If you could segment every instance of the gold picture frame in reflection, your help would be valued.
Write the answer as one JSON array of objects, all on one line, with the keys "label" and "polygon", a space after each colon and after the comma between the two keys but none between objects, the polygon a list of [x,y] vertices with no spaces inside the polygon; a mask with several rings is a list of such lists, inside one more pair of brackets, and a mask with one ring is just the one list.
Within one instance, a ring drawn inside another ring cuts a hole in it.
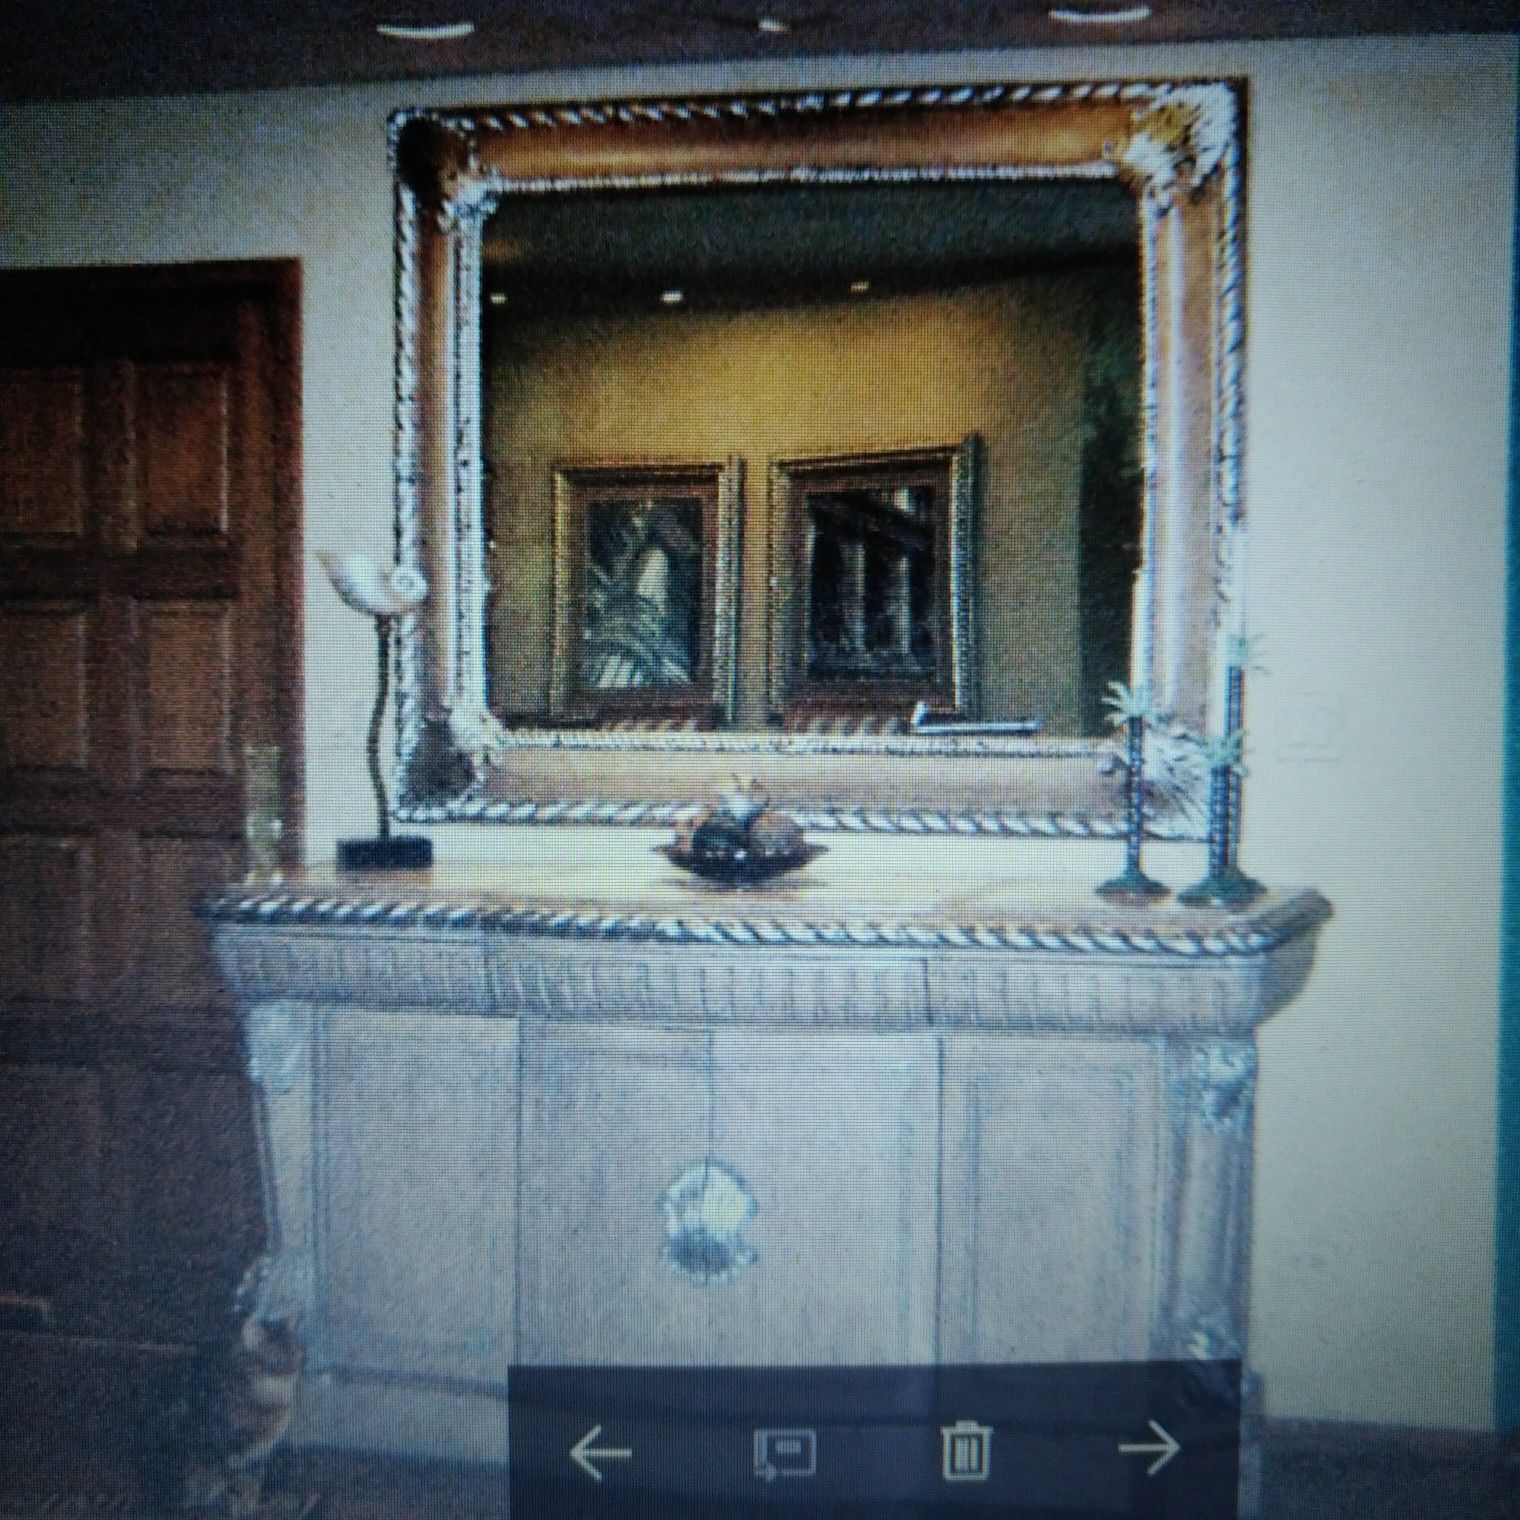
[{"label": "gold picture frame in reflection", "polygon": [[730,715],[733,701],[736,543],[741,464],[731,461],[604,461],[559,465],[554,471],[554,612],[550,709],[560,720],[597,727],[701,730],[714,727]]},{"label": "gold picture frame in reflection", "polygon": [[980,439],[971,434],[958,443],[775,460],[770,467],[771,518],[774,528],[770,636],[770,692],[773,715],[785,730],[903,731],[918,706],[968,719],[979,715],[975,679],[976,593],[970,558],[979,479]]}]

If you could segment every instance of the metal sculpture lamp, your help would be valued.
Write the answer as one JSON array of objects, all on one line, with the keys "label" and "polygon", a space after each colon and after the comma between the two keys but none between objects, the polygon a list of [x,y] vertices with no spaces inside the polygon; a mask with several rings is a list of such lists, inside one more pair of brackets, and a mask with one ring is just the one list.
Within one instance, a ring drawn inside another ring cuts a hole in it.
[{"label": "metal sculpture lamp", "polygon": [[383,568],[367,554],[319,552],[318,557],[337,594],[349,606],[374,620],[377,638],[377,688],[366,740],[368,769],[377,809],[376,837],[339,840],[336,848],[339,871],[422,869],[432,864],[432,843],[426,837],[393,835],[380,757],[380,742],[385,709],[389,698],[393,626],[396,619],[417,610],[429,593],[425,579],[416,571],[402,566]]}]

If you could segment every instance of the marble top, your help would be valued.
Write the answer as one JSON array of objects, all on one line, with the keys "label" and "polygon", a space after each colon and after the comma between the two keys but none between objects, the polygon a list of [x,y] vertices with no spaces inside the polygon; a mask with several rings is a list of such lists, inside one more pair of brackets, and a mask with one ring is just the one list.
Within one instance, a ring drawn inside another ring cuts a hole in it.
[{"label": "marble top", "polygon": [[1053,951],[1206,957],[1260,954],[1316,928],[1330,915],[1330,905],[1313,890],[1271,891],[1241,910],[1188,908],[1170,900],[1141,907],[1114,906],[1071,880],[940,876],[906,870],[830,878],[815,866],[763,887],[738,890],[713,887],[657,860],[642,868],[570,864],[506,870],[489,862],[436,866],[428,871],[344,875],[320,866],[296,871],[279,880],[234,885],[202,905],[203,915],[216,924],[488,931],[555,938],[742,946],[793,945]]}]

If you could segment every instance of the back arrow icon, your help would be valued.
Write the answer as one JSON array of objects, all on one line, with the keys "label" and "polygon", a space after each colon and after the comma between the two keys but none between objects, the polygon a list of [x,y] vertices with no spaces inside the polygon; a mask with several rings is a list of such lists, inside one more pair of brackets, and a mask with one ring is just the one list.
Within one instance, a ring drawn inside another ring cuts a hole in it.
[{"label": "back arrow icon", "polygon": [[1152,1455],[1156,1457],[1147,1469],[1147,1477],[1153,1477],[1173,1459],[1182,1449],[1179,1443],[1155,1420],[1148,1420],[1149,1427],[1159,1439],[1158,1443],[1144,1444],[1140,1443],[1120,1444],[1118,1450],[1123,1454],[1137,1454]]},{"label": "back arrow icon", "polygon": [[596,1425],[582,1437],[571,1450],[570,1455],[573,1461],[594,1480],[599,1482],[603,1480],[603,1474],[593,1462],[593,1458],[605,1461],[631,1459],[632,1451],[626,1448],[594,1448],[593,1443],[602,1435],[602,1426]]}]

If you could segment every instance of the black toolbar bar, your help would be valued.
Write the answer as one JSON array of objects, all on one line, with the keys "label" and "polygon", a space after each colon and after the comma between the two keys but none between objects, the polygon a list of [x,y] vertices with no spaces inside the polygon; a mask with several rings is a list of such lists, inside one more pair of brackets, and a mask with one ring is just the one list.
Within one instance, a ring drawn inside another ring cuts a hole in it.
[{"label": "black toolbar bar", "polygon": [[1240,1363],[1202,1362],[853,1368],[518,1368],[509,1379],[511,1513],[525,1520],[911,1520],[1236,1520],[1239,1481]]}]

